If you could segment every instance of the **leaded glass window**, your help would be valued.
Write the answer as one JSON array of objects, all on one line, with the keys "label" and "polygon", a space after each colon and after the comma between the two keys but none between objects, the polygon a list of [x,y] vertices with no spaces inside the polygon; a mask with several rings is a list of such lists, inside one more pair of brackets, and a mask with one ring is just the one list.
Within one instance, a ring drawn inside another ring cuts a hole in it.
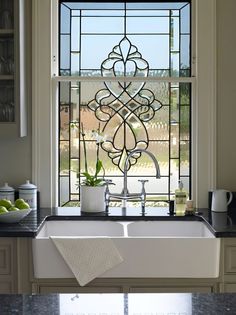
[{"label": "leaded glass window", "polygon": [[80,199],[78,185],[83,179],[80,175],[84,169],[84,158],[80,132],[82,124],[86,135],[88,155],[88,168],[93,171],[97,145],[91,135],[92,130],[100,128],[108,140],[101,145],[100,157],[104,165],[106,179],[112,179],[115,184],[111,190],[118,193],[122,190],[124,160],[130,151],[137,148],[146,149],[153,152],[160,164],[161,179],[156,180],[152,162],[147,155],[138,155],[132,160],[128,174],[128,185],[131,192],[141,191],[138,179],[149,179],[146,187],[148,204],[155,205],[163,201],[171,199],[178,184],[179,178],[183,181],[185,189],[191,194],[191,91],[191,62],[191,1],[129,2],[96,2],[60,1],[59,10],[59,50],[60,54],[59,71],[61,78],[59,85],[59,202],[60,206],[77,204]]}]

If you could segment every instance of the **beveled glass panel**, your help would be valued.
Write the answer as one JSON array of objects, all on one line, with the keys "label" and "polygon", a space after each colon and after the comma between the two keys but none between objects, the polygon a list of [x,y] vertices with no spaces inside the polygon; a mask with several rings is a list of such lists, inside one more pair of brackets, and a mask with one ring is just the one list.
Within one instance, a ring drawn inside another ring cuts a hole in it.
[{"label": "beveled glass panel", "polygon": [[189,141],[181,141],[180,144],[180,176],[187,175],[189,175],[190,170],[189,167],[190,166],[189,161],[190,156],[189,147]]},{"label": "beveled glass panel", "polygon": [[72,159],[71,162],[70,180],[70,184],[71,186],[70,191],[71,189],[71,193],[78,193],[79,190],[78,187],[79,180],[78,182],[79,170],[79,160]]},{"label": "beveled glass panel", "polygon": [[175,87],[171,87],[171,106],[172,104],[173,108],[177,108],[177,107],[179,104],[179,88],[177,87],[173,88]]},{"label": "beveled glass panel", "polygon": [[60,206],[61,206],[70,200],[70,196],[69,181],[69,177],[65,176],[61,177],[60,178]]},{"label": "beveled glass panel", "polygon": [[116,2],[82,2],[78,1],[72,2],[74,1],[69,1],[64,3],[72,10],[103,10],[101,9],[110,10],[123,10],[124,6],[124,3],[120,2],[114,3]]},{"label": "beveled glass panel", "polygon": [[190,180],[190,177],[185,177],[187,176],[183,177],[180,177],[181,182],[182,181],[184,189],[186,190],[189,195]]},{"label": "beveled glass panel", "polygon": [[180,123],[179,122],[179,107],[175,106],[172,106],[171,109],[171,123],[172,125]]},{"label": "beveled glass panel", "polygon": [[[133,45],[137,46],[138,47],[138,51],[142,54],[143,58],[148,61],[149,65],[150,68],[155,69],[168,69],[169,67],[169,35],[129,35],[129,38]],[[150,47],[150,42],[151,44],[151,50]]]},{"label": "beveled glass panel", "polygon": [[70,83],[68,82],[59,82],[60,96],[60,102],[61,106],[63,104],[69,104],[70,100],[70,93],[69,95],[70,87]]},{"label": "beveled glass panel", "polygon": [[191,101],[190,94],[191,96],[191,87],[190,83],[180,83],[180,104],[183,105],[190,105]]},{"label": "beveled glass panel", "polygon": [[89,103],[92,100],[96,98],[96,95],[98,91],[106,88],[103,82],[81,82],[80,85],[80,89],[81,105],[85,105]]},{"label": "beveled glass panel", "polygon": [[[117,45],[123,37],[122,35],[116,35],[113,34],[109,35],[81,35],[81,69],[100,69],[101,67],[102,62],[107,59],[110,52],[112,51],[113,47]],[[102,47],[102,50],[97,48]],[[94,53],[96,50],[96,54]]]},{"label": "beveled glass panel", "polygon": [[100,152],[99,156],[103,163],[103,164],[105,171],[105,175],[108,176],[112,176],[117,175],[122,176],[122,172],[121,171],[116,165],[112,163],[112,160],[108,157],[107,152],[103,151],[105,150],[100,150]]},{"label": "beveled glass panel", "polygon": [[[101,17],[108,16],[124,16],[124,11],[122,10],[83,10],[82,12],[82,16],[103,16]],[[75,13],[72,14],[78,15],[80,11],[77,11],[77,14]],[[76,12],[75,10],[74,12]]]},{"label": "beveled glass panel", "polygon": [[[90,140],[92,139],[92,135],[91,131],[93,130],[97,130],[99,127],[99,122],[94,114],[94,112],[90,110],[87,106],[81,106],[80,109],[80,117],[81,121],[83,124],[84,131],[86,135],[86,140]],[[102,126],[101,129],[102,131]]]},{"label": "beveled glass panel", "polygon": [[[78,201],[79,199],[79,195],[80,194],[75,194],[75,193],[71,195],[71,200],[74,201]],[[76,190],[77,193],[80,191],[78,190]],[[77,204],[77,206],[78,206],[78,205]]]},{"label": "beveled glass panel", "polygon": [[150,121],[146,123],[145,124],[146,127],[148,132],[149,138],[151,140],[169,140],[169,106],[163,106],[160,110],[156,112],[154,118]]},{"label": "beveled glass panel", "polygon": [[127,26],[126,24],[127,30],[127,34],[138,33],[142,33],[140,34],[147,33],[169,33],[169,17],[147,17],[144,16],[140,17],[131,17],[127,18]]},{"label": "beveled glass panel", "polygon": [[171,16],[175,17],[179,17],[179,10],[171,10]]},{"label": "beveled glass panel", "polygon": [[60,106],[60,140],[69,140],[69,131],[70,107],[68,106]]},{"label": "beveled glass panel", "polygon": [[154,17],[153,16],[157,17],[164,16],[169,17],[169,10],[144,10],[146,11],[141,10],[137,10],[133,9],[134,10],[128,10],[126,15],[130,17],[131,16],[150,16]]},{"label": "beveled glass panel", "polygon": [[60,28],[60,32],[63,33],[70,33],[70,11],[68,7],[64,5],[61,5],[60,10],[61,8]]},{"label": "beveled glass panel", "polygon": [[180,10],[181,24],[181,33],[190,33],[190,5],[188,5],[184,7]]},{"label": "beveled glass panel", "polygon": [[173,52],[171,54],[171,76],[175,77],[179,77],[179,70],[180,66],[179,61],[179,53]]},{"label": "beveled glass panel", "polygon": [[69,145],[69,141],[60,141],[60,175],[69,175],[69,170],[70,158]]},{"label": "beveled glass panel", "polygon": [[178,51],[179,49],[179,18],[177,17],[172,17],[171,20],[171,51]]},{"label": "beveled glass panel", "polygon": [[168,77],[169,75],[169,70],[161,69],[149,69],[149,76],[162,77]]},{"label": "beveled glass panel", "polygon": [[181,35],[181,41],[180,58],[180,63],[181,69],[190,69],[190,36],[188,35]]},{"label": "beveled glass panel", "polygon": [[75,121],[79,121],[79,100],[80,102],[79,88],[71,88],[71,120],[75,122]]},{"label": "beveled glass panel", "polygon": [[61,40],[60,51],[60,69],[69,69],[70,67],[70,35],[61,35],[60,42]]},{"label": "beveled glass panel", "polygon": [[82,30],[81,28],[82,33],[87,33],[108,34],[113,34],[118,33],[118,34],[122,33],[123,35],[124,29],[123,30],[124,24],[124,18],[122,17],[110,17],[103,16],[99,17],[82,17]]},{"label": "beveled glass panel", "polygon": [[[148,181],[145,186],[146,186],[146,190],[150,193],[154,194],[155,193],[168,193],[168,177],[162,177],[158,179],[154,177],[147,178],[148,180]],[[141,185],[139,182],[139,192],[141,188]],[[133,182],[131,186],[133,187]]]},{"label": "beveled glass panel", "polygon": [[158,2],[127,2],[127,9],[134,9],[139,10],[137,9],[144,10],[168,10],[181,9],[183,6],[188,4],[190,2],[182,1],[174,1],[176,2],[170,1],[162,1]]},{"label": "beveled glass panel", "polygon": [[[93,176],[95,173],[96,165],[97,147],[96,142],[94,141],[86,141],[87,160],[88,169],[89,173],[91,173]],[[80,163],[81,172],[84,172],[85,170],[85,160],[83,143],[81,141],[80,146]],[[101,173],[102,175],[102,172]]]},{"label": "beveled glass panel", "polygon": [[171,125],[171,137],[170,141],[171,151],[171,158],[179,158],[179,124],[173,124],[175,125]]},{"label": "beveled glass panel", "polygon": [[180,139],[183,140],[190,140],[190,107],[188,106],[181,106],[180,111]]},{"label": "beveled glass panel", "polygon": [[80,53],[78,52],[73,53],[75,52],[71,53],[71,75],[77,76],[79,75],[80,65]]},{"label": "beveled glass panel", "polygon": [[[147,150],[152,152],[158,161],[160,169],[161,175],[165,175],[169,174],[169,142],[167,141],[151,141],[148,146]],[[129,172],[130,175],[137,175],[142,176],[146,175],[155,176],[155,168],[152,160],[147,154],[143,153],[142,153],[141,157],[138,159],[136,164],[132,166]]]},{"label": "beveled glass panel", "polygon": [[71,145],[70,143],[71,157],[74,158],[79,158],[79,123],[77,122],[71,122],[70,125],[70,139]]},{"label": "beveled glass panel", "polygon": [[162,103],[161,104],[165,105],[169,105],[169,84],[166,82],[147,82],[144,88],[152,91],[154,95],[156,100],[157,100]]},{"label": "beveled glass panel", "polygon": [[71,22],[72,20],[71,31],[71,50],[74,51],[79,51],[80,49],[80,35],[79,37],[80,31],[80,18],[78,17],[72,17]]},{"label": "beveled glass panel", "polygon": [[[121,75],[143,77],[189,76],[190,72],[190,12],[188,2],[174,2],[137,3],[127,2],[126,21],[127,39],[124,39],[124,3],[106,3],[64,2],[72,10],[66,9],[62,2],[61,17],[68,21],[61,23],[60,70],[60,75],[103,76],[105,82],[80,82],[60,83],[60,141],[60,176],[67,175],[69,182],[67,182],[70,196],[66,202],[78,198],[79,192],[77,188],[79,167],[79,162],[84,171],[84,156],[82,138],[78,128],[83,125],[86,141],[88,165],[90,173],[95,174],[97,146],[92,137],[92,130],[100,128],[107,140],[99,151],[99,156],[106,170],[106,177],[112,176],[118,186],[110,188],[120,193],[123,187],[123,174],[124,162],[129,151],[138,148],[153,152],[159,163],[162,177],[159,181],[154,178],[154,167],[153,162],[144,152],[140,158],[137,156],[130,159],[131,167],[128,173],[130,189],[140,193],[141,186],[137,179],[141,176],[151,179],[147,186],[148,198],[157,200],[168,198],[173,195],[178,183],[178,178],[183,177],[189,183],[189,168],[190,112],[191,84],[186,83],[142,82],[106,82],[106,76],[117,76]],[[124,62],[128,55],[130,61]],[[119,62],[115,62],[118,55]],[[179,175],[179,166],[181,171]]]},{"label": "beveled glass panel", "polygon": [[179,159],[171,159],[170,162],[170,192],[172,193],[176,192],[174,191],[178,188],[179,172]]}]

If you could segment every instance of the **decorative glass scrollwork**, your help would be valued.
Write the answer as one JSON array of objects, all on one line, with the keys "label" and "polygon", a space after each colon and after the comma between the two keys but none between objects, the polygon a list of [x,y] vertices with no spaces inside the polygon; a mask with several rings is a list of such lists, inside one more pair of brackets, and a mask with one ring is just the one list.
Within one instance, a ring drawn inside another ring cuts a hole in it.
[{"label": "decorative glass scrollwork", "polygon": [[[102,144],[102,147],[108,154],[113,163],[123,172],[123,163],[130,151],[136,149],[147,149],[149,141],[148,133],[144,123],[151,120],[154,116],[156,111],[162,107],[161,102],[156,99],[154,93],[149,89],[145,89],[145,82],[135,81],[123,82],[118,78],[119,76],[132,77],[148,77],[149,69],[149,65],[138,50],[136,46],[132,45],[129,39],[125,36],[112,50],[107,59],[102,62],[101,67],[101,73],[103,77],[118,77],[116,81],[104,81],[105,88],[100,90],[96,93],[95,98],[89,102],[88,107],[95,112],[96,117],[99,121],[104,122],[103,132],[108,136],[108,140]],[[139,153],[130,160],[130,166],[135,164],[140,156]]]}]

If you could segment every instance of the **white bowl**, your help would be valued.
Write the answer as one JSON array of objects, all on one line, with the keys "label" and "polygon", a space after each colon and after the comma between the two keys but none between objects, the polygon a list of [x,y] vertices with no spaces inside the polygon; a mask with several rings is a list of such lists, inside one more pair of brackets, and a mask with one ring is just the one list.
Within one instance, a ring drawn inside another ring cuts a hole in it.
[{"label": "white bowl", "polygon": [[5,213],[1,213],[0,216],[0,222],[3,223],[16,223],[23,219],[25,217],[30,213],[31,209],[20,209],[22,210],[10,211]]}]

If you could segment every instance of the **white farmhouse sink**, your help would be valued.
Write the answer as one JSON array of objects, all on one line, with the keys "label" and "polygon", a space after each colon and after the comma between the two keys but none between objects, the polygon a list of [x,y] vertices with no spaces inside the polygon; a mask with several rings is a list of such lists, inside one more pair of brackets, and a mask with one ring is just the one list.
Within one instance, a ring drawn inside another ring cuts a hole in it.
[{"label": "white farmhouse sink", "polygon": [[119,251],[124,261],[120,264],[101,275],[100,278],[118,278],[122,277],[133,278],[215,278],[219,276],[220,240],[213,235],[203,222],[187,221],[147,221],[125,222],[103,221],[80,221],[67,220],[63,221],[46,221],[43,227],[34,240],[33,238],[33,252],[34,274],[36,278],[74,278],[73,274],[57,250],[49,236],[74,237],[92,237],[107,236],[113,240],[114,244]]},{"label": "white farmhouse sink", "polygon": [[196,237],[207,238],[214,238],[214,236],[209,230],[204,223],[197,221],[136,221],[138,222],[133,222],[128,225],[128,236],[149,237],[185,237],[192,238]]},{"label": "white farmhouse sink", "polygon": [[122,225],[116,222],[110,221],[93,221],[65,220],[60,221],[46,221],[43,226],[38,235],[37,238],[47,238],[50,236],[108,236],[112,237],[117,236],[123,236],[124,234]]}]

